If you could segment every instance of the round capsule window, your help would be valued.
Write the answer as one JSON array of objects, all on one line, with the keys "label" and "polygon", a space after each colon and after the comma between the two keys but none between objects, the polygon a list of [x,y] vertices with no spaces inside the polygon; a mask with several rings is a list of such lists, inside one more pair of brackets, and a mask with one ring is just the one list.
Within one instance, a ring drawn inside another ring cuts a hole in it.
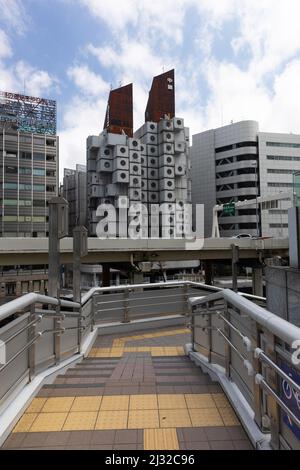
[{"label": "round capsule window", "polygon": [[134,195],[137,197],[139,195],[138,191],[134,191]]},{"label": "round capsule window", "polygon": [[183,207],[183,202],[182,201],[178,201],[180,202],[178,203],[180,207]]},{"label": "round capsule window", "polygon": [[155,125],[154,124],[150,124],[150,129],[153,130],[155,129]]},{"label": "round capsule window", "polygon": [[123,147],[121,147],[120,150],[121,153],[125,153],[126,151],[127,150]]},{"label": "round capsule window", "polygon": [[169,217],[168,220],[169,223],[173,223],[174,220],[173,217]]},{"label": "round capsule window", "polygon": [[181,120],[177,120],[177,125],[180,126],[181,126],[182,123]]},{"label": "round capsule window", "polygon": [[156,199],[156,195],[152,194],[151,197],[152,200],[155,200]]},{"label": "round capsule window", "polygon": [[167,128],[171,127],[171,124],[168,120],[166,123],[166,127],[169,127]]},{"label": "round capsule window", "polygon": [[150,153],[155,153],[155,147],[151,147],[150,151],[152,152]]},{"label": "round capsule window", "polygon": [[126,161],[125,160],[121,160],[120,162],[121,166],[125,167],[124,166],[126,165]]},{"label": "round capsule window", "polygon": [[154,177],[155,175],[155,171],[153,169],[150,174],[152,174],[150,175]]},{"label": "round capsule window", "polygon": [[133,140],[132,143],[133,146],[136,147],[138,146],[138,142],[135,140]]},{"label": "round capsule window", "polygon": [[136,172],[137,172],[139,168],[137,167],[139,166],[135,165],[133,167],[133,171]]},{"label": "round capsule window", "polygon": [[150,139],[153,143],[155,140],[155,136],[152,135],[150,138]]},{"label": "round capsule window", "polygon": [[167,139],[171,139],[171,134],[169,133],[167,133],[166,136]]},{"label": "round capsule window", "polygon": [[151,159],[150,162],[153,166],[156,162],[156,160],[155,159]]},{"label": "round capsule window", "polygon": [[172,163],[172,158],[170,157],[167,158],[167,163],[170,163],[168,164]]},{"label": "round capsule window", "polygon": [[174,232],[173,229],[170,229],[169,231],[170,235],[173,235]]},{"label": "round capsule window", "polygon": [[139,181],[138,178],[134,178],[133,181],[134,184],[138,184]]},{"label": "round capsule window", "polygon": [[168,146],[166,147],[168,151],[172,151],[171,150],[172,147],[170,145],[166,145]]},{"label": "round capsule window", "polygon": [[126,178],[126,174],[125,173],[121,173],[121,179],[125,179]]},{"label": "round capsule window", "polygon": [[180,171],[181,173],[183,169],[180,165],[178,168],[179,173]]},{"label": "round capsule window", "polygon": [[172,199],[173,195],[172,197],[172,193],[168,193],[167,197],[169,198],[167,199]]},{"label": "round capsule window", "polygon": [[151,183],[151,188],[154,189],[156,188],[156,183],[154,182]]},{"label": "round capsule window", "polygon": [[110,168],[110,163],[109,162],[105,162],[104,166],[106,167],[104,168]]},{"label": "round capsule window", "polygon": [[168,175],[171,175],[172,174],[172,170],[170,169],[168,169],[167,172]]},{"label": "round capsule window", "polygon": [[137,158],[138,160],[138,155],[135,151],[132,155],[132,158],[136,160]]},{"label": "round capsule window", "polygon": [[168,181],[167,184],[168,187],[172,187],[172,181]]},{"label": "round capsule window", "polygon": [[106,156],[110,155],[110,153],[109,149],[105,149],[104,152],[104,153]]}]

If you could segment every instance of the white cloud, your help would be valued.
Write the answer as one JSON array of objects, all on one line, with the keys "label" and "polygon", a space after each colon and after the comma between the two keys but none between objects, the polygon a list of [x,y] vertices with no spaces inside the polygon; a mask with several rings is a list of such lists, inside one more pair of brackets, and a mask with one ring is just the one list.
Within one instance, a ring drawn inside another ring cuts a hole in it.
[{"label": "white cloud", "polygon": [[101,76],[97,75],[92,71],[91,71],[87,65],[83,64],[84,65],[76,65],[69,68],[67,72],[69,78],[73,80],[77,87],[79,87],[83,94],[98,96],[103,93],[107,93],[109,89],[109,85],[103,80]]},{"label": "white cloud", "polygon": [[8,37],[4,31],[0,29],[0,60],[11,56],[12,54],[12,48],[11,50],[10,42]]},{"label": "white cloud", "polygon": [[13,32],[18,34],[22,34],[26,31],[29,20],[22,1],[20,0],[0,0],[1,21],[10,28]]}]

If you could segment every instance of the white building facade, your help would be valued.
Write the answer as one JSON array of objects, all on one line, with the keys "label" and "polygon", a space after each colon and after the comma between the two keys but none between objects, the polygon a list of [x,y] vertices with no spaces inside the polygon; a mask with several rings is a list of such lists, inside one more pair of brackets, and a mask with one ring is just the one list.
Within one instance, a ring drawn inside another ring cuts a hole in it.
[{"label": "white building facade", "polygon": [[288,233],[288,209],[292,204],[293,173],[300,170],[300,135],[259,132],[258,121],[242,121],[194,135],[191,148],[192,176],[192,204],[201,203],[205,204],[205,237],[211,236],[212,228],[212,214],[214,205],[253,199],[255,202],[256,196],[264,196],[281,192],[290,192],[290,198],[272,204],[272,206],[261,206],[257,209],[256,204],[235,210],[235,215],[226,215],[220,212],[219,219],[220,236],[230,237],[242,233],[265,236],[280,237],[286,237]]}]

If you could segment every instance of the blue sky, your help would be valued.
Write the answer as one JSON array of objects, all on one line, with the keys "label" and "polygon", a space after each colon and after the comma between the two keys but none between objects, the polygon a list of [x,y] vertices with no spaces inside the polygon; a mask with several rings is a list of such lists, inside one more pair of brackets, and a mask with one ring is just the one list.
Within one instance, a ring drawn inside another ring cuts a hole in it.
[{"label": "blue sky", "polygon": [[135,127],[141,126],[152,77],[171,67],[176,69],[176,89],[177,115],[183,117],[193,133],[243,119],[257,119],[262,130],[300,133],[300,95],[299,91],[300,61],[300,2],[296,0],[57,0],[0,0],[0,89],[17,92],[31,94],[56,99],[58,106],[58,129],[60,137],[60,167],[74,167],[76,163],[85,163],[85,142],[87,135],[101,132],[104,117],[107,97],[111,86],[115,87],[132,81],[134,85],[134,111]]}]

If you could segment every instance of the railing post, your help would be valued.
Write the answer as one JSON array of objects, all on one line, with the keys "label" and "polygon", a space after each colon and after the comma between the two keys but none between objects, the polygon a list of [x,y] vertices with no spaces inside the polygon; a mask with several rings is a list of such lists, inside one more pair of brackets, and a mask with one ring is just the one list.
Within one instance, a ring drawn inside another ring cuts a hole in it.
[{"label": "railing post", "polygon": [[[29,347],[28,352],[28,356],[29,376],[30,383],[35,373],[35,343],[34,343]],[[35,336],[35,325],[33,325],[29,327],[28,332],[28,342],[30,342]],[[35,306],[34,304],[30,306],[30,310],[29,321],[30,323],[35,320]]]},{"label": "railing post", "polygon": [[195,313],[194,308],[191,308],[191,337],[192,347],[192,351],[195,351],[195,318]]},{"label": "railing post", "polygon": [[[263,392],[259,384],[256,383],[255,378],[255,374],[261,374],[261,364],[258,358],[256,358],[253,353],[252,357],[253,357],[252,363],[254,371],[253,380],[253,396],[254,404],[253,402],[254,415],[254,419],[259,428],[263,430],[262,412],[263,396]],[[252,326],[253,334],[252,332],[253,350],[257,347],[261,347],[261,331],[257,323],[253,321]]]},{"label": "railing post", "polygon": [[[279,449],[280,445],[279,435],[280,433],[280,410],[279,406],[274,397],[269,394],[267,396],[267,413],[270,420],[271,441],[270,443],[272,448],[276,450]],[[275,347],[276,343],[275,336],[269,332],[265,332],[266,343],[266,347],[265,354],[277,365],[277,356]],[[270,386],[279,397],[280,395],[280,390],[279,385],[280,381],[276,372],[273,368],[267,367],[266,370],[266,380]]]},{"label": "railing post", "polygon": [[211,363],[212,355],[212,317],[209,311],[210,305],[210,304],[208,301],[206,304],[206,309],[208,317],[208,362]]},{"label": "railing post", "polygon": [[184,314],[185,316],[189,316],[190,314],[189,297],[188,292],[188,288],[189,288],[188,284],[184,284],[183,287],[183,295],[184,307],[185,309]]},{"label": "railing post", "polygon": [[128,323],[130,322],[129,317],[129,294],[131,290],[129,289],[125,289],[124,292],[124,304],[123,319],[122,323]]},{"label": "railing post", "polygon": [[[225,365],[226,375],[229,380],[231,375],[230,369],[231,365],[231,349],[230,344],[226,341],[224,341],[225,351]],[[229,311],[228,304],[227,302],[224,302],[224,316],[226,320],[230,322],[230,315]],[[225,322],[224,323],[224,332],[228,339],[231,340],[231,330],[229,325]]]},{"label": "railing post", "polygon": [[95,295],[93,295],[92,298],[92,305],[91,309],[92,307],[91,318],[91,331],[94,331],[95,321]]}]

